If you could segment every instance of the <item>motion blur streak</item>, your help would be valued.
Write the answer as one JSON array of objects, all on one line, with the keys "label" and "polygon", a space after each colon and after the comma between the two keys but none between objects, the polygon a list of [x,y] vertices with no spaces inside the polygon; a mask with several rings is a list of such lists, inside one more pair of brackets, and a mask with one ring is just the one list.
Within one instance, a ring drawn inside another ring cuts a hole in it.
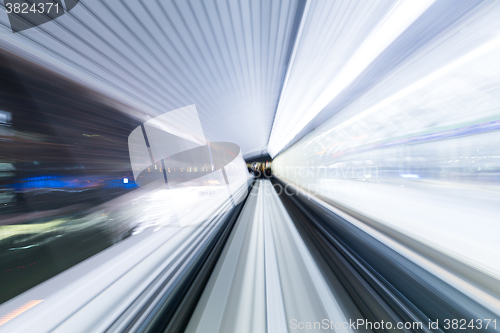
[{"label": "motion blur streak", "polygon": [[[495,38],[446,66],[351,118],[345,121],[332,118],[275,160],[274,169],[276,175],[392,227],[491,275],[500,279],[500,262],[496,259],[500,254],[500,246],[495,236],[499,211],[498,178],[500,164],[499,143],[500,114],[494,106],[499,105],[500,67],[497,60],[500,53],[500,39]],[[471,229],[470,221],[475,221],[474,232]]]},{"label": "motion blur streak", "polygon": [[0,326],[4,324],[24,312],[42,302],[44,300],[33,300],[13,311],[1,318],[0,319]]},{"label": "motion blur streak", "polygon": [[[284,332],[288,331],[287,319],[293,318],[299,321],[321,321],[324,317],[339,322],[348,322],[347,318],[355,318],[344,313],[346,306],[330,288],[292,222],[272,186],[268,180],[259,180],[254,187],[240,217],[236,223],[234,231],[218,263],[196,310],[186,331],[193,332],[265,332]],[[295,260],[289,260],[291,255]],[[347,329],[342,331],[351,332]]]},{"label": "motion blur streak", "polygon": [[[235,210],[231,201],[227,200],[227,188],[218,186],[214,188],[203,187],[199,188],[173,189],[169,191],[142,191],[138,190],[120,197],[129,206],[123,206],[112,214],[112,218],[124,221],[124,216],[138,222],[133,236],[121,241],[118,247],[113,247],[94,256],[91,260],[64,272],[46,283],[30,290],[22,295],[16,301],[31,297],[45,296],[45,306],[30,315],[31,320],[19,322],[8,327],[9,332],[45,331],[78,332],[100,331],[112,325],[121,329],[129,324],[129,318],[137,316],[136,311],[145,307],[150,307],[156,303],[151,303],[159,289],[167,289],[171,294],[178,288],[182,288],[182,282],[178,279],[190,270],[192,265],[205,256],[204,252],[211,250],[211,239],[217,239],[228,226],[229,221],[227,217]],[[189,208],[189,217],[198,227],[180,227],[175,212],[179,212],[179,203]],[[119,205],[116,198],[110,205],[115,208]],[[178,200],[170,200],[173,196]]]},{"label": "motion blur streak", "polygon": [[[398,242],[420,253],[439,265],[435,270],[428,270],[499,315],[500,244],[498,240],[498,217],[500,213],[500,135],[500,99],[500,45],[498,21],[489,21],[490,13],[484,13],[480,20],[471,19],[467,27],[473,35],[487,22],[492,23],[479,40],[467,40],[470,48],[463,48],[463,35],[450,37],[402,67],[390,78],[384,80],[367,93],[300,140],[273,161],[273,171],[276,176],[301,188],[314,197],[320,198],[343,211],[358,218]],[[439,49],[441,59],[448,57],[450,62],[434,62]],[[488,8],[497,16],[500,12],[498,6]],[[474,285],[469,287],[462,285],[460,278]],[[400,253],[408,257],[404,249],[398,249]]]},{"label": "motion blur streak", "polygon": [[[352,83],[357,76],[377,57],[426,10],[435,0],[427,0],[425,1],[404,1],[394,2],[394,6],[386,6],[391,3],[387,1],[381,2],[374,1],[369,5],[376,9],[367,18],[363,18],[364,24],[374,26],[374,30],[364,30],[370,33],[366,36],[361,35],[359,39],[354,39],[359,46],[354,53],[347,58],[347,62],[343,63],[345,59],[335,57],[341,63],[337,65],[340,70],[336,73],[330,73],[329,78],[334,80],[326,84],[319,96],[315,96],[314,103],[307,106],[303,113],[295,112],[300,115],[300,119],[295,119],[292,131],[283,133],[287,129],[281,128],[273,129],[270,140],[271,154],[275,155],[278,151],[272,146],[276,141],[286,139],[291,140],[308,123],[333,99],[343,90]],[[347,10],[356,19],[346,20],[344,24],[358,33],[363,30],[358,25],[348,26],[350,24],[355,23],[358,15],[367,15],[368,6],[364,7],[357,6],[353,1]],[[345,6],[345,4],[330,2],[330,4],[318,0],[317,4],[307,3],[315,8],[310,11],[324,11],[328,5],[331,15],[337,15],[338,7]],[[308,31],[302,33],[296,43],[302,43],[302,38],[309,38],[318,41],[317,37],[311,30],[314,23],[310,22]],[[310,18],[306,14],[303,18],[303,25],[308,19],[316,19],[319,13],[311,13]],[[312,61],[302,56],[302,62],[307,61],[307,66]],[[316,25],[315,28],[324,30],[322,25]],[[385,7],[387,8],[387,12],[377,11]],[[280,122],[276,125],[284,128],[284,123]],[[319,48],[324,52],[324,46],[314,45]],[[334,51],[335,45],[329,45],[325,48],[331,47]],[[277,113],[285,112],[278,108]],[[291,69],[295,70],[293,62]],[[289,129],[290,123],[285,125]],[[335,63],[329,59],[330,64]],[[316,81],[317,77],[312,78]]]}]

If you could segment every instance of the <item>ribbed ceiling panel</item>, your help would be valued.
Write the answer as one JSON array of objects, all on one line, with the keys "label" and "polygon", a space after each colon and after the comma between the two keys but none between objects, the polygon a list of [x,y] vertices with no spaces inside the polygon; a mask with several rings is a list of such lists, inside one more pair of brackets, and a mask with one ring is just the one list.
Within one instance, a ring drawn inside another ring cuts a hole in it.
[{"label": "ribbed ceiling panel", "polygon": [[152,117],[186,105],[196,104],[206,137],[212,141],[227,141],[237,143],[247,156],[260,155],[267,144],[287,65],[299,0],[273,1],[242,0],[190,1],[82,0],[73,10],[55,20],[19,33],[12,33],[5,10],[0,11],[1,33],[1,47],[27,57],[96,89],[120,101],[131,105]]}]

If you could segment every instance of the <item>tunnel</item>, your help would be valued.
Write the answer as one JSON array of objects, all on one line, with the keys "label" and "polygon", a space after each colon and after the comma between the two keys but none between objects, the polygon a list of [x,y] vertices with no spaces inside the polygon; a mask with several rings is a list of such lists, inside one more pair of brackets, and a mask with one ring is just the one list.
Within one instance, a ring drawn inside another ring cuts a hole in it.
[{"label": "tunnel", "polygon": [[416,333],[500,332],[500,1],[489,0],[5,0],[0,2],[0,333],[50,332],[281,333],[307,332]]}]

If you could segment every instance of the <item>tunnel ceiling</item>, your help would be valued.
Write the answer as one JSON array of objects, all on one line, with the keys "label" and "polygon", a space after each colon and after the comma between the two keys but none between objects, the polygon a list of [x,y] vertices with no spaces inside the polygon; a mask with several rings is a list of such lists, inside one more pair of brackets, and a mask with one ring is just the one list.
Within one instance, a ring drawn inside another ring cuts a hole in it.
[{"label": "tunnel ceiling", "polygon": [[6,11],[0,11],[0,48],[29,59],[94,89],[134,108],[133,116],[143,122],[162,113],[193,104],[197,107],[206,137],[212,141],[227,141],[239,144],[246,159],[269,154],[273,157],[327,118],[336,113],[390,73],[402,62],[474,9],[479,2],[462,2],[433,0],[411,1],[374,1],[359,3],[355,1],[243,0],[192,1],[82,0],[75,8],[55,20],[18,33],[12,33]]},{"label": "tunnel ceiling", "polygon": [[72,10],[54,21],[15,34],[11,31],[5,10],[1,13],[2,34],[9,44],[3,47],[39,60],[77,80],[82,81],[153,116],[188,105],[196,104],[207,140],[236,142],[246,155],[260,155],[267,145],[287,65],[299,1],[143,1],[131,0],[104,1],[82,1]]}]

